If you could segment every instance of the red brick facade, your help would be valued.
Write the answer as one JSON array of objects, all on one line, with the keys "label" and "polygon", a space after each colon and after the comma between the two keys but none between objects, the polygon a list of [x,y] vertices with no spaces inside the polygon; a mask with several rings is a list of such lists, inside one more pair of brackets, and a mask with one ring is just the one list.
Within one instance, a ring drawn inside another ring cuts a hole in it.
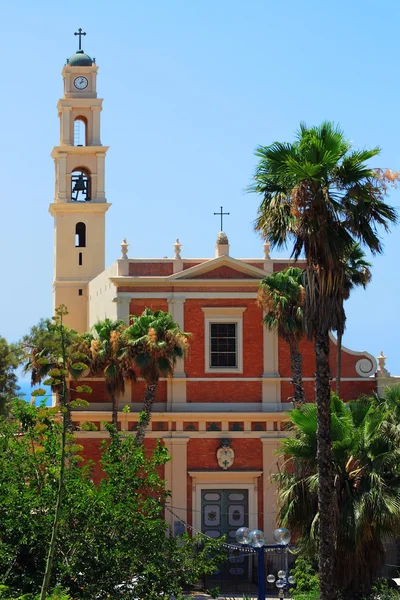
[{"label": "red brick facade", "polygon": [[[270,475],[276,464],[275,450],[285,432],[286,411],[290,409],[292,396],[290,355],[288,345],[262,329],[262,310],[255,304],[259,280],[268,273],[286,268],[290,261],[250,260],[238,261],[225,256],[211,260],[179,261],[170,260],[130,261],[127,276],[121,276],[114,282],[119,304],[129,303],[129,314],[140,314],[145,307],[169,311],[184,330],[192,334],[190,353],[171,381],[160,380],[157,391],[153,420],[146,437],[146,447],[153,448],[157,438],[163,439],[171,454],[173,461],[164,470],[166,485],[172,492],[171,501],[183,519],[194,526],[201,527],[201,489],[245,489],[250,507],[256,515],[250,525],[265,528],[271,527],[274,509],[274,489],[270,481]],[[237,340],[237,351],[241,354],[241,369],[210,370],[206,352],[206,338],[209,334],[206,324],[207,311],[224,316],[227,323],[232,312],[240,315],[241,345]],[[370,355],[342,350],[342,396],[347,400],[376,391],[375,362]],[[130,405],[130,413],[121,413],[121,430],[134,431],[142,404],[145,386],[143,381],[137,381],[121,400],[121,406]],[[315,356],[312,342],[303,339],[300,345],[303,361],[304,385],[307,401],[314,401]],[[110,405],[102,381],[90,382],[94,392],[88,399],[95,407],[94,422],[111,421]],[[100,431],[94,434],[87,432],[81,434],[85,457],[95,461],[95,478],[102,476],[98,464],[101,438],[107,436]],[[217,452],[225,438],[234,457],[233,463],[226,471],[218,464]],[[332,389],[335,389],[335,374],[336,346],[332,340],[331,349]],[[91,419],[89,411],[84,420]],[[169,516],[173,527],[174,518]]]}]

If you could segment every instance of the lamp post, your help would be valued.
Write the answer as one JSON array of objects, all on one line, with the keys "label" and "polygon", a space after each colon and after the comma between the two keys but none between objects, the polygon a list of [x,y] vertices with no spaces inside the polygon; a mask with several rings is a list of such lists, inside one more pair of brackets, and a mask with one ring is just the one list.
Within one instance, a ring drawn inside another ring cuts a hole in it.
[{"label": "lamp post", "polygon": [[[276,545],[265,545],[265,534],[260,530],[251,530],[246,527],[240,527],[236,533],[236,539],[239,544],[252,546],[257,551],[258,557],[258,600],[265,600],[266,590],[266,583],[264,559],[264,548],[272,549],[277,548],[283,549],[285,553],[285,570],[278,571],[278,579],[276,585],[279,590],[279,597],[283,598],[285,588],[294,583],[294,578],[288,576],[288,544],[290,543],[291,535],[289,531],[285,528],[279,528],[274,531],[273,536]],[[267,581],[274,584],[275,580],[275,575],[268,575]]]}]

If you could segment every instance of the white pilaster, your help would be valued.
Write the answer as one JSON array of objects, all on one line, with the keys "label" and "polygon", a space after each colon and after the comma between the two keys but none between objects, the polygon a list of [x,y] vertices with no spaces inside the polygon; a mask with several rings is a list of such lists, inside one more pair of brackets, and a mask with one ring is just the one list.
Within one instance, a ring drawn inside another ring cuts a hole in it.
[{"label": "white pilaster", "polygon": [[[105,199],[105,153],[96,153],[97,161],[97,193],[96,195],[98,199]],[[94,112],[94,116],[95,115],[100,113]]]},{"label": "white pilaster", "polygon": [[101,145],[100,136],[100,113],[103,107],[99,106],[92,106],[91,109],[93,113],[93,117],[92,124],[93,128],[92,139],[92,143],[91,145],[95,146],[99,146]]},{"label": "white pilaster", "polygon": [[[172,490],[172,460],[166,463],[164,467],[164,471],[165,489],[171,492]],[[165,510],[165,519],[173,532],[173,515],[167,510]],[[163,440],[164,444],[167,449],[170,456],[172,456],[171,446],[173,441],[169,438]],[[167,500],[167,504],[172,504],[172,499],[170,496]]]},{"label": "white pilaster", "polygon": [[73,107],[63,106],[61,113],[60,111],[61,129],[61,145],[71,145],[71,118],[70,120],[72,108]]},{"label": "white pilaster", "polygon": [[[171,407],[171,404],[186,402],[186,374],[184,370],[184,359],[178,359],[174,371],[174,376],[170,381],[168,387],[168,403]],[[182,330],[184,330],[184,308],[185,298],[183,297],[168,298],[168,311]]]},{"label": "white pilaster", "polygon": [[278,337],[276,332],[270,330],[265,326],[263,326],[263,365],[262,400],[262,404],[280,403],[281,401],[278,360]]},{"label": "white pilaster", "polygon": [[117,302],[117,319],[121,319],[122,320],[127,324],[129,324],[130,308],[130,298],[128,297],[118,297]]},{"label": "white pilaster", "polygon": [[261,438],[263,445],[263,509],[264,517],[263,530],[265,534],[267,543],[273,543],[272,534],[276,527],[277,497],[277,487],[270,479],[271,474],[276,472],[276,464],[278,459],[275,453],[279,445],[280,440],[276,438]]},{"label": "white pilaster", "polygon": [[[187,515],[187,445],[190,438],[178,438],[170,440],[170,453],[172,458],[171,462],[170,483],[171,495],[170,502],[173,511],[177,517],[187,523],[188,516]],[[174,536],[176,531],[180,531],[180,525],[178,519],[172,515],[172,531]]]},{"label": "white pilaster", "polygon": [[58,190],[56,190],[56,198],[62,201],[67,199],[67,174],[66,170],[67,162],[67,154],[63,152],[60,152],[57,160],[58,180]]}]

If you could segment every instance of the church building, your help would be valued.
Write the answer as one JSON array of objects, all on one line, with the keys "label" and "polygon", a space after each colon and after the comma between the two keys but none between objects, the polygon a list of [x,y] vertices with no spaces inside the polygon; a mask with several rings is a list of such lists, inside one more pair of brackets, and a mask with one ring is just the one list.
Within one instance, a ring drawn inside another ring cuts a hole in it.
[{"label": "church building", "polygon": [[[165,513],[173,532],[182,533],[182,521],[214,538],[226,533],[232,540],[237,527],[261,528],[270,542],[275,523],[275,491],[269,477],[276,467],[275,451],[284,436],[288,410],[293,406],[289,347],[262,325],[263,313],[255,302],[260,280],[270,273],[281,270],[289,264],[289,259],[271,258],[267,242],[260,248],[260,257],[231,257],[228,236],[221,230],[208,257],[186,257],[178,239],[173,245],[173,258],[142,258],[129,255],[128,242],[122,241],[120,257],[105,268],[105,218],[111,204],[107,201],[105,180],[107,146],[101,144],[102,99],[97,97],[96,85],[98,68],[94,60],[84,53],[79,42],[79,49],[62,68],[64,92],[57,105],[60,122],[60,141],[51,154],[55,163],[55,198],[49,209],[55,226],[54,307],[65,304],[69,312],[65,323],[79,331],[87,331],[99,318],[122,319],[128,323],[130,315],[140,314],[146,308],[168,310],[181,328],[193,335],[189,358],[177,362],[173,378],[160,380],[150,428],[146,434],[146,445],[152,447],[159,438],[169,450],[172,460],[165,466],[163,474],[171,494],[172,512]],[[379,369],[374,357],[367,353],[342,348],[342,397],[347,400],[375,391],[393,380],[386,371],[383,354],[379,359]],[[102,423],[111,421],[111,406],[106,395],[104,381],[97,379],[86,382],[93,388],[89,408],[73,411],[75,423],[93,421],[99,431],[77,431],[85,456],[95,461],[99,458],[101,441],[108,436]],[[134,432],[143,401],[144,381],[128,386],[120,403],[119,429]],[[314,399],[315,356],[312,344],[305,341],[301,343],[305,392],[308,400]],[[335,340],[332,336],[332,390],[335,386]],[[128,404],[130,412],[121,411]],[[101,476],[97,466],[94,474]]]}]

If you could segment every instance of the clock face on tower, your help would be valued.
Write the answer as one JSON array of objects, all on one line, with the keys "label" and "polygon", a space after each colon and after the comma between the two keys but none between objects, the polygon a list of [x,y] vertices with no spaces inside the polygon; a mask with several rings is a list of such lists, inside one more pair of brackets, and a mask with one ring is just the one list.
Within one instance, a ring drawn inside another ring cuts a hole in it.
[{"label": "clock face on tower", "polygon": [[74,85],[76,89],[81,90],[85,89],[88,85],[88,81],[86,77],[80,76],[78,77],[76,77],[74,81]]}]

